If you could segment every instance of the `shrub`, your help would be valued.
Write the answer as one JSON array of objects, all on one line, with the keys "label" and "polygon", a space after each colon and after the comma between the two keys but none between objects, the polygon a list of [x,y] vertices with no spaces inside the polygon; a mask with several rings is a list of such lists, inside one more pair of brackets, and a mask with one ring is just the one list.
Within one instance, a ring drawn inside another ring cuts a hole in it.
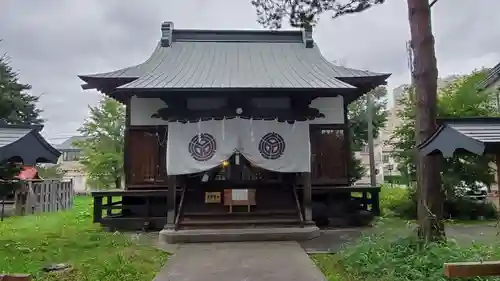
[{"label": "shrub", "polygon": [[386,182],[388,184],[396,184],[403,185],[408,183],[408,179],[405,177],[401,175],[384,175],[384,182]]},{"label": "shrub", "polygon": [[399,186],[381,185],[380,201],[380,205],[381,209],[383,215],[394,215],[392,214],[400,215],[400,209],[405,206],[408,206],[408,203],[410,203],[410,198],[411,194],[410,189],[406,187]]},{"label": "shrub", "polygon": [[[392,187],[383,186],[381,189],[380,201],[381,199],[381,208],[384,215],[390,215],[405,219],[417,219],[417,204],[416,191],[412,188]],[[497,218],[497,210],[494,204],[488,201],[485,202],[472,199],[465,197],[456,197],[445,201],[444,206],[445,218],[463,220],[476,220],[482,217],[486,219],[493,219]]]},{"label": "shrub", "polygon": [[495,205],[488,201],[482,201],[474,200],[464,197],[454,198],[445,202],[444,211],[445,209],[445,216],[448,218],[463,220],[476,220],[480,217],[484,217],[486,219],[493,219],[497,218],[497,211]]},{"label": "shrub", "polygon": [[[424,245],[413,235],[390,235],[380,235],[363,237],[360,241],[336,255],[319,255],[314,257],[315,263],[333,280],[358,280],[369,281],[373,280],[402,281],[412,280],[431,281],[447,280],[443,274],[443,264],[447,262],[494,260],[500,258],[500,245],[483,245],[475,244],[466,247],[460,246],[453,241]],[[486,280],[479,278],[465,279],[466,280]],[[493,278],[487,280],[500,280],[500,277]],[[329,268],[323,264],[328,264]]]}]

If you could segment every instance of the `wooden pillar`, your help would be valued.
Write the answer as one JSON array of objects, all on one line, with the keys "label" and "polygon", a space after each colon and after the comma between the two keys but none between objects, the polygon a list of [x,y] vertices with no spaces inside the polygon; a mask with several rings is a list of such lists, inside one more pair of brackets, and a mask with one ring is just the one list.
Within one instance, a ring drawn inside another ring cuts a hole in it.
[{"label": "wooden pillar", "polygon": [[497,193],[498,199],[497,197],[499,209],[496,211],[500,212],[500,152],[497,152],[496,157],[496,166],[497,180],[496,178],[497,184]]},{"label": "wooden pillar", "polygon": [[112,196],[107,196],[106,213],[106,214],[108,217],[112,215],[112,205],[113,207],[112,202],[113,204],[112,200]]},{"label": "wooden pillar", "polygon": [[130,141],[130,136],[131,114],[131,97],[127,97],[126,102],[125,122],[124,143],[123,153],[124,167],[125,184],[124,189],[128,189],[126,187],[132,183],[132,179],[131,175],[132,172],[130,162],[131,161],[130,156],[130,147],[129,149]]},{"label": "wooden pillar", "polygon": [[309,172],[304,172],[306,173],[302,173],[303,183],[303,202],[304,216],[304,220],[306,225],[311,224],[313,224],[312,217],[312,194],[311,177],[311,173]]},{"label": "wooden pillar", "polygon": [[167,218],[166,222],[165,229],[173,229],[175,228],[176,206],[176,187],[177,185],[176,180],[176,176],[169,175],[168,178],[168,184],[167,205]]},{"label": "wooden pillar", "polygon": [[376,188],[371,190],[371,202],[372,206],[371,210],[374,215],[376,216],[380,216],[381,212],[380,207],[380,198],[379,196],[380,188]]},{"label": "wooden pillar", "polygon": [[103,196],[95,196],[93,197],[94,201],[93,218],[93,222],[96,223],[101,222],[102,218],[102,210]]}]

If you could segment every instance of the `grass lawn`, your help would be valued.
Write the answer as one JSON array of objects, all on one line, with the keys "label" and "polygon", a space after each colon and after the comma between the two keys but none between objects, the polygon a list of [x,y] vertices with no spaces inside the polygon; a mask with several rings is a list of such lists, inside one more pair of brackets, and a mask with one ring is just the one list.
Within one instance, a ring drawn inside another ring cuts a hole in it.
[{"label": "grass lawn", "polygon": [[[152,280],[161,267],[166,263],[168,255],[162,251],[146,246],[140,246],[133,242],[130,237],[122,234],[105,232],[97,225],[92,223],[92,202],[90,197],[76,197],[73,209],[67,212],[51,213],[36,216],[14,217],[9,218],[0,224],[0,273],[29,273],[33,275],[35,280],[52,281],[60,280],[97,281],[127,281]],[[55,263],[69,263],[74,268],[70,271],[61,273],[44,273],[40,270],[45,266]]]},{"label": "grass lawn", "polygon": [[[392,218],[382,218],[376,226],[362,237],[344,245],[343,251],[333,254],[315,254],[310,257],[325,275],[329,281],[406,281],[411,280],[428,281],[447,280],[443,274],[443,264],[447,262],[500,260],[500,242],[497,235],[499,230],[491,221],[472,223],[447,223],[445,228],[448,241],[441,243],[435,243],[425,246],[419,243],[414,232],[414,223]],[[500,277],[461,279],[464,280],[500,280]]]}]

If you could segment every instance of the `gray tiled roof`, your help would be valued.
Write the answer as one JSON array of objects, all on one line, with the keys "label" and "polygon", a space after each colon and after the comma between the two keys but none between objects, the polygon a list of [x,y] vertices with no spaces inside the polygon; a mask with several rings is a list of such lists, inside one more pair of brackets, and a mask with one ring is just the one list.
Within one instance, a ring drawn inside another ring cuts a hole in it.
[{"label": "gray tiled roof", "polygon": [[421,151],[426,155],[440,151],[444,157],[452,157],[455,152],[461,149],[479,155],[498,151],[497,144],[500,143],[500,118],[492,117],[466,117],[468,118],[440,119],[441,124],[434,134],[418,146]]},{"label": "gray tiled roof", "polygon": [[19,140],[31,132],[34,129],[20,128],[0,128],[0,147],[3,147],[11,144]]},{"label": "gray tiled roof", "polygon": [[168,88],[175,89],[198,88],[319,88],[327,89],[331,88],[354,89],[355,87],[342,81],[341,78],[381,76],[385,75],[362,70],[358,70],[334,65],[325,59],[316,45],[301,31],[262,31],[200,30],[179,30],[173,29],[170,37],[171,43],[165,45],[164,36],[149,59],[141,64],[111,72],[90,75],[80,76],[81,79],[90,84],[93,79],[124,78],[135,78],[133,82],[119,86],[118,89],[133,89],[138,88],[151,89]]},{"label": "gray tiled roof", "polygon": [[59,150],[78,150],[81,149],[73,145],[77,141],[81,141],[86,139],[85,137],[81,136],[75,136],[71,137],[62,143],[54,146]]},{"label": "gray tiled roof", "polygon": [[[311,52],[304,52],[305,48],[302,43],[241,43],[193,42],[180,42],[168,48],[160,48],[157,66],[147,74],[132,82],[117,88],[352,88],[354,87],[335,78],[336,71],[323,60],[316,48],[312,49]],[[184,58],[181,62],[178,58]]]},{"label": "gray tiled roof", "polygon": [[484,89],[488,87],[496,81],[500,79],[500,63],[499,63],[491,69],[488,74],[486,78],[478,83],[478,87],[481,89]]},{"label": "gray tiled roof", "polygon": [[500,142],[500,122],[496,123],[488,122],[466,123],[453,123],[449,122],[451,123],[446,123],[446,125],[464,135],[468,137],[472,138],[481,142],[487,143]]}]

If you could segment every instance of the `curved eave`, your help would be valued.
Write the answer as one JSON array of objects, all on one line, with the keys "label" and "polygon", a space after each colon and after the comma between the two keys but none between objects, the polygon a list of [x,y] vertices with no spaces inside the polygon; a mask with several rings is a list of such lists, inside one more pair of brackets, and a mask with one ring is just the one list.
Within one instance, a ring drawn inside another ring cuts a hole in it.
[{"label": "curved eave", "polygon": [[36,131],[32,131],[32,133],[40,143],[43,147],[45,147],[52,157],[49,158],[50,162],[47,163],[57,164],[58,158],[60,157],[61,153],[60,151],[55,148],[55,147],[48,143],[45,139],[40,133]]},{"label": "curved eave", "polygon": [[425,155],[432,155],[441,152],[444,158],[451,158],[456,150],[464,150],[477,155],[483,155],[485,150],[485,144],[482,142],[467,136],[446,125],[441,125],[434,133],[433,135],[417,146],[421,153]]},{"label": "curved eave", "polygon": [[23,161],[25,165],[34,165],[37,163],[51,163],[56,164],[61,153],[47,142],[39,133],[38,129],[33,129],[33,130],[17,140],[0,148],[0,162],[8,160],[15,157],[20,157]]},{"label": "curved eave", "polygon": [[372,73],[372,75],[370,76],[340,77],[336,78],[345,82],[358,87],[364,85],[369,85],[373,86],[373,88],[387,84],[387,79],[393,74],[383,73]]},{"label": "curved eave", "polygon": [[118,87],[127,84],[139,78],[137,77],[98,77],[82,75],[77,76],[86,83],[82,85],[82,90],[96,89],[100,91],[107,92],[112,91]]},{"label": "curved eave", "polygon": [[245,93],[251,94],[254,97],[266,97],[270,95],[275,96],[290,96],[297,95],[297,97],[305,96],[320,97],[335,97],[341,95],[345,97],[350,96],[359,96],[360,89],[352,87],[353,88],[328,89],[330,88],[156,88],[118,89],[111,94],[117,96],[126,95],[130,93],[136,93],[140,92],[144,97],[159,98],[173,96],[180,94],[187,94],[191,97],[200,97],[219,96],[221,93],[229,96],[234,95],[245,95]]},{"label": "curved eave", "polygon": [[162,56],[162,51],[161,43],[158,43],[149,58],[143,62],[132,66],[108,72],[83,75],[78,75],[79,78],[87,84],[82,85],[83,90],[90,89],[99,89],[97,90],[107,89],[111,87],[115,88],[131,82],[148,73],[153,68],[158,66],[158,64],[162,61],[158,59]]}]

